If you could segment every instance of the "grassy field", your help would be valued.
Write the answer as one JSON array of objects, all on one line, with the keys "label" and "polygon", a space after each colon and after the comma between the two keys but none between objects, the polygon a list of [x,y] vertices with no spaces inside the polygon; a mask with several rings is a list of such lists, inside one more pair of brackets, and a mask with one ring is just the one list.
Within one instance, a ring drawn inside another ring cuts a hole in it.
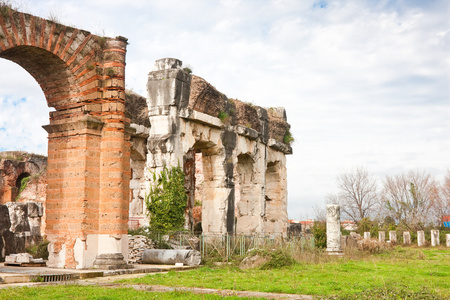
[{"label": "grassy field", "polygon": [[131,288],[118,288],[74,285],[62,285],[60,286],[52,286],[30,287],[4,289],[0,290],[0,299],[11,300],[29,300],[51,300],[55,299],[86,300],[103,300],[144,299],[160,299],[165,300],[176,299],[186,299],[201,300],[199,299],[211,300],[220,299],[241,300],[243,299],[236,296],[224,297],[216,295],[197,295],[186,292],[164,292],[166,293],[157,292],[137,291]]},{"label": "grassy field", "polygon": [[368,255],[354,259],[347,257],[341,258],[327,257],[320,261],[320,257],[314,261],[300,262],[292,266],[278,269],[266,270],[253,269],[241,270],[237,267],[229,266],[218,268],[204,267],[193,271],[152,275],[127,281],[131,283],[140,284],[197,287],[216,288],[236,290],[302,294],[324,296],[338,296],[346,298],[359,294],[363,295],[372,291],[384,292],[393,291],[399,294],[412,292],[418,296],[425,291],[437,297],[445,299],[450,298],[450,251],[444,248],[436,249],[420,249],[399,247],[388,253],[373,255]]},{"label": "grassy field", "polygon": [[[450,250],[445,248],[408,248],[398,247],[391,251],[380,254],[350,254],[342,258],[330,257],[316,252],[304,255],[303,259],[291,266],[266,270],[262,270],[258,268],[241,270],[234,264],[217,267],[202,267],[198,269],[182,272],[170,272],[163,274],[148,275],[141,278],[120,281],[121,284],[157,285],[212,288],[217,289],[242,290],[266,292],[305,294],[320,297],[338,299],[450,299]],[[219,296],[209,295],[195,295],[188,293],[155,293],[123,288],[114,288],[87,286],[62,286],[23,288],[0,290],[0,299],[166,299],[223,299]],[[239,299],[231,297],[227,299]]]}]

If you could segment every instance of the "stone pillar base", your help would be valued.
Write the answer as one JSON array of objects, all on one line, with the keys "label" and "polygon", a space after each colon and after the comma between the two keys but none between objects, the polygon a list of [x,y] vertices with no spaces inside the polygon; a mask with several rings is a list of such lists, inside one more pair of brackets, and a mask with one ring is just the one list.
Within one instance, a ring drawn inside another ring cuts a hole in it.
[{"label": "stone pillar base", "polygon": [[342,250],[326,250],[327,254],[331,256],[344,256],[344,254]]},{"label": "stone pillar base", "polygon": [[95,260],[93,264],[93,267],[99,269],[104,269],[108,270],[115,269],[129,269],[135,267],[132,265],[128,264],[124,261],[124,257],[122,253],[104,253],[106,254],[101,254],[97,255]]}]

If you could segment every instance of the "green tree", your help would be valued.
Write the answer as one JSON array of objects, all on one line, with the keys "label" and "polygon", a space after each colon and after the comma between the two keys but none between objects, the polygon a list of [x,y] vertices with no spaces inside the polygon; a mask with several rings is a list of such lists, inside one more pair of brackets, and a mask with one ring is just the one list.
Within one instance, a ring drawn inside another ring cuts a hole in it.
[{"label": "green tree", "polygon": [[327,247],[326,228],[326,222],[315,221],[313,226],[311,230],[314,236],[316,248],[325,248]]},{"label": "green tree", "polygon": [[185,221],[185,211],[187,200],[187,195],[184,187],[185,179],[185,175],[180,166],[168,168],[165,165],[163,169],[158,175],[154,171],[152,174],[152,181],[149,194],[146,196],[145,200],[150,221],[149,227],[152,231],[165,232],[182,229]]}]

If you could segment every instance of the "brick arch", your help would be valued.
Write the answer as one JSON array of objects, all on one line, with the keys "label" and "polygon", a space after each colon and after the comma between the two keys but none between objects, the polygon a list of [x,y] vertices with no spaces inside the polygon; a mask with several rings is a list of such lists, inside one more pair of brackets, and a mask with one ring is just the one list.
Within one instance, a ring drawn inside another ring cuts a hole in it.
[{"label": "brick arch", "polygon": [[0,57],[17,63],[30,73],[41,86],[49,106],[57,110],[50,113],[50,124],[42,127],[48,132],[48,182],[46,206],[47,219],[46,234],[50,242],[49,266],[65,268],[91,268],[97,255],[122,252],[126,255],[130,166],[129,120],[125,115],[125,60],[127,40],[122,37],[112,38],[100,37],[83,30],[66,26],[28,14],[13,10],[0,3]]}]

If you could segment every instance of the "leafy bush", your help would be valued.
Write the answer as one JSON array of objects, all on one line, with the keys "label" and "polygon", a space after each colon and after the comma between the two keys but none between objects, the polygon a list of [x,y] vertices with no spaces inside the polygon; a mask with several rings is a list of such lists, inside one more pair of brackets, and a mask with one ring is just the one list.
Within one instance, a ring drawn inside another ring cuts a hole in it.
[{"label": "leafy bush", "polygon": [[366,218],[361,219],[357,224],[357,233],[358,233],[362,236],[364,236],[364,232],[369,232],[371,233],[371,237],[377,237],[378,235],[379,228],[378,227],[378,223],[377,221],[373,221],[366,217]]},{"label": "leafy bush", "polygon": [[289,129],[287,129],[284,136],[283,137],[283,142],[288,145],[292,145],[290,144],[294,142],[294,136],[293,138],[292,134]]},{"label": "leafy bush", "polygon": [[187,200],[187,195],[184,187],[185,179],[184,173],[180,166],[168,168],[165,166],[158,176],[154,171],[152,177],[153,179],[150,187],[150,191],[145,200],[150,221],[150,231],[163,232],[161,233],[182,229],[185,221],[185,211]]},{"label": "leafy bush", "polygon": [[262,264],[260,268],[263,270],[274,269],[276,269],[293,265],[295,261],[292,257],[287,251],[280,250],[276,250],[274,251],[270,251],[269,254],[270,259],[266,262]]},{"label": "leafy bush", "polygon": [[218,115],[218,117],[221,121],[225,123],[227,122],[229,117],[228,113],[224,112],[225,111],[220,111]]},{"label": "leafy bush", "polygon": [[326,228],[326,223],[324,222],[320,222],[316,221],[313,226],[312,228],[312,232],[314,236],[316,248],[325,248],[327,247]]},{"label": "leafy bush", "polygon": [[45,260],[47,260],[49,255],[48,249],[48,245],[50,242],[46,240],[44,240],[39,244],[31,246],[26,249],[26,252],[32,255],[34,259],[35,258],[42,258]]}]

